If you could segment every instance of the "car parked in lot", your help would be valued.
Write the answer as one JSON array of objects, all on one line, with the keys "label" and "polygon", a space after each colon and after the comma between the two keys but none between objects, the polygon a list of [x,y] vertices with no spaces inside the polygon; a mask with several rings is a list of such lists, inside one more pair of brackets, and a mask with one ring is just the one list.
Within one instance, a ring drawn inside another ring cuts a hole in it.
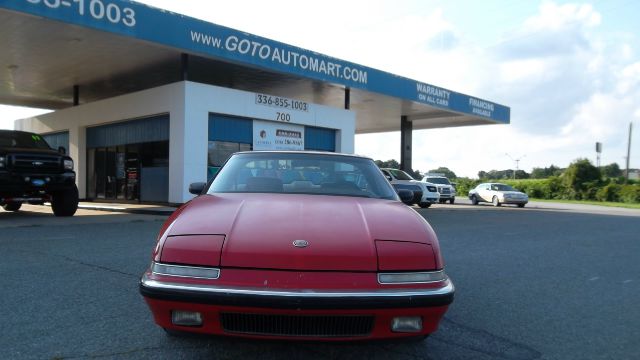
[{"label": "car parked in lot", "polygon": [[416,204],[423,208],[428,208],[433,204],[439,202],[440,198],[440,195],[437,189],[436,185],[429,183],[416,180],[404,171],[398,169],[388,168],[382,168],[380,169],[390,183],[398,188],[396,185],[409,185],[412,187],[419,186],[421,192],[414,191],[414,199],[411,204]]},{"label": "car parked in lot", "polygon": [[454,204],[455,201],[456,191],[455,187],[444,174],[438,173],[428,173],[420,180],[430,184],[434,184],[437,188],[438,192],[440,196],[439,203],[443,204],[448,201],[450,204]]},{"label": "car parked in lot", "polygon": [[76,177],[73,160],[65,154],[65,149],[61,148],[56,151],[38,134],[23,131],[5,130],[0,130],[0,206],[7,211],[18,211],[23,203],[38,204],[50,203],[55,216],[73,216],[78,208],[78,190],[76,186]]},{"label": "car parked in lot", "polygon": [[473,205],[477,205],[480,202],[490,202],[495,206],[500,206],[503,204],[514,204],[520,207],[524,207],[528,202],[528,198],[527,194],[516,190],[509,185],[500,183],[481,183],[473,189],[469,191],[468,195]]},{"label": "car parked in lot", "polygon": [[189,191],[200,195],[177,209],[163,225],[153,250],[151,265],[141,278],[140,290],[153,314],[156,323],[171,334],[180,331],[248,337],[317,340],[348,340],[394,338],[417,336],[423,337],[435,331],[453,298],[454,286],[446,274],[436,234],[424,218],[399,201],[399,197],[371,159],[357,156],[314,152],[244,152],[233,154],[209,184],[193,183]]}]

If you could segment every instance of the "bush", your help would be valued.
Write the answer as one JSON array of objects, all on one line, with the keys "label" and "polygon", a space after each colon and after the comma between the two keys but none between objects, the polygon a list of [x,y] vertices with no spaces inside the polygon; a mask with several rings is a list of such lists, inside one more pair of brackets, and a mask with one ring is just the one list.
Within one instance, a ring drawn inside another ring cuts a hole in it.
[{"label": "bush", "polygon": [[467,178],[458,178],[455,180],[456,184],[456,190],[457,196],[461,196],[465,197],[467,196],[469,191],[477,186],[481,181],[479,180],[475,180]]},{"label": "bush", "polygon": [[586,159],[578,159],[569,166],[562,175],[562,184],[564,188],[563,196],[568,199],[583,200],[594,200],[599,182],[601,177],[599,169],[592,165],[590,161]]},{"label": "bush", "polygon": [[556,187],[554,182],[551,178],[549,179],[538,179],[516,180],[509,180],[504,182],[518,190],[526,193],[529,197],[533,198],[546,199],[553,199],[555,194],[554,193],[554,188]]},{"label": "bush", "polygon": [[621,185],[619,192],[619,201],[626,203],[640,203],[640,185],[636,184],[629,185]]},{"label": "bush", "polygon": [[622,186],[614,183],[611,183],[597,190],[596,195],[596,200],[601,201],[617,202],[620,201],[620,193]]},{"label": "bush", "polygon": [[[545,199],[580,200],[592,200],[613,202],[636,203],[640,203],[640,183],[636,182],[632,182],[626,185],[622,184],[625,179],[609,179],[608,183],[604,184],[597,178],[590,181],[584,181],[580,183],[574,182],[573,186],[569,186],[566,178],[554,176],[545,179],[495,180],[510,185],[514,188],[526,193],[530,198]],[[458,179],[458,195],[465,196],[469,190],[475,187],[481,181],[466,179]]]}]

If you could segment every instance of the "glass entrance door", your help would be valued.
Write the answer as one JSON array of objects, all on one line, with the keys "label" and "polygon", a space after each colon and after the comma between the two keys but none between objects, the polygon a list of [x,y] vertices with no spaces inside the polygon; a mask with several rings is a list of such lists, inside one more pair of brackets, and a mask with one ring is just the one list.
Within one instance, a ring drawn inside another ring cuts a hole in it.
[{"label": "glass entrance door", "polygon": [[121,145],[123,146],[96,148],[88,149],[87,184],[87,197],[93,199],[138,201],[140,197],[139,182],[140,170],[139,149],[139,145]]},{"label": "glass entrance door", "polygon": [[140,166],[140,158],[139,149],[138,145],[128,145],[126,151],[126,200],[140,200],[139,188]]},{"label": "glass entrance door", "polygon": [[95,149],[94,155],[95,171],[95,186],[94,184],[95,189],[96,199],[105,199],[106,172],[106,149],[102,148],[97,148],[99,149]]}]

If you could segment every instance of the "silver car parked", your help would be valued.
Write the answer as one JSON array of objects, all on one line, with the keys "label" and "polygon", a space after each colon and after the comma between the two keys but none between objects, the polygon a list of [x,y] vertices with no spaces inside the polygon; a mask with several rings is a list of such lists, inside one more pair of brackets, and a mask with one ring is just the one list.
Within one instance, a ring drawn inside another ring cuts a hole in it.
[{"label": "silver car parked", "polygon": [[524,207],[528,202],[528,195],[517,190],[506,184],[498,183],[481,183],[473,189],[469,191],[468,195],[473,205],[477,205],[480,202],[490,202],[495,206],[500,206],[503,204],[514,204],[520,207]]}]

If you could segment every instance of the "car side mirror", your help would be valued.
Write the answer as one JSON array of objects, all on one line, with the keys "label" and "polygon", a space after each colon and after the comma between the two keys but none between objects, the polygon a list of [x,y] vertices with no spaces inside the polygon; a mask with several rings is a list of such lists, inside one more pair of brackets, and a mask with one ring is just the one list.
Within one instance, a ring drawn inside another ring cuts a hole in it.
[{"label": "car side mirror", "polygon": [[412,202],[414,195],[413,191],[405,189],[398,189],[397,192],[402,202],[410,205]]},{"label": "car side mirror", "polygon": [[65,147],[61,146],[58,147],[58,152],[63,155],[66,155],[66,151]]},{"label": "car side mirror", "polygon": [[189,186],[189,191],[190,193],[195,195],[199,195],[203,192],[205,187],[206,187],[206,183],[204,182],[194,182],[196,183],[191,183]]},{"label": "car side mirror", "polygon": [[393,180],[391,176],[389,175],[385,175],[385,177],[388,181],[392,181]]}]

